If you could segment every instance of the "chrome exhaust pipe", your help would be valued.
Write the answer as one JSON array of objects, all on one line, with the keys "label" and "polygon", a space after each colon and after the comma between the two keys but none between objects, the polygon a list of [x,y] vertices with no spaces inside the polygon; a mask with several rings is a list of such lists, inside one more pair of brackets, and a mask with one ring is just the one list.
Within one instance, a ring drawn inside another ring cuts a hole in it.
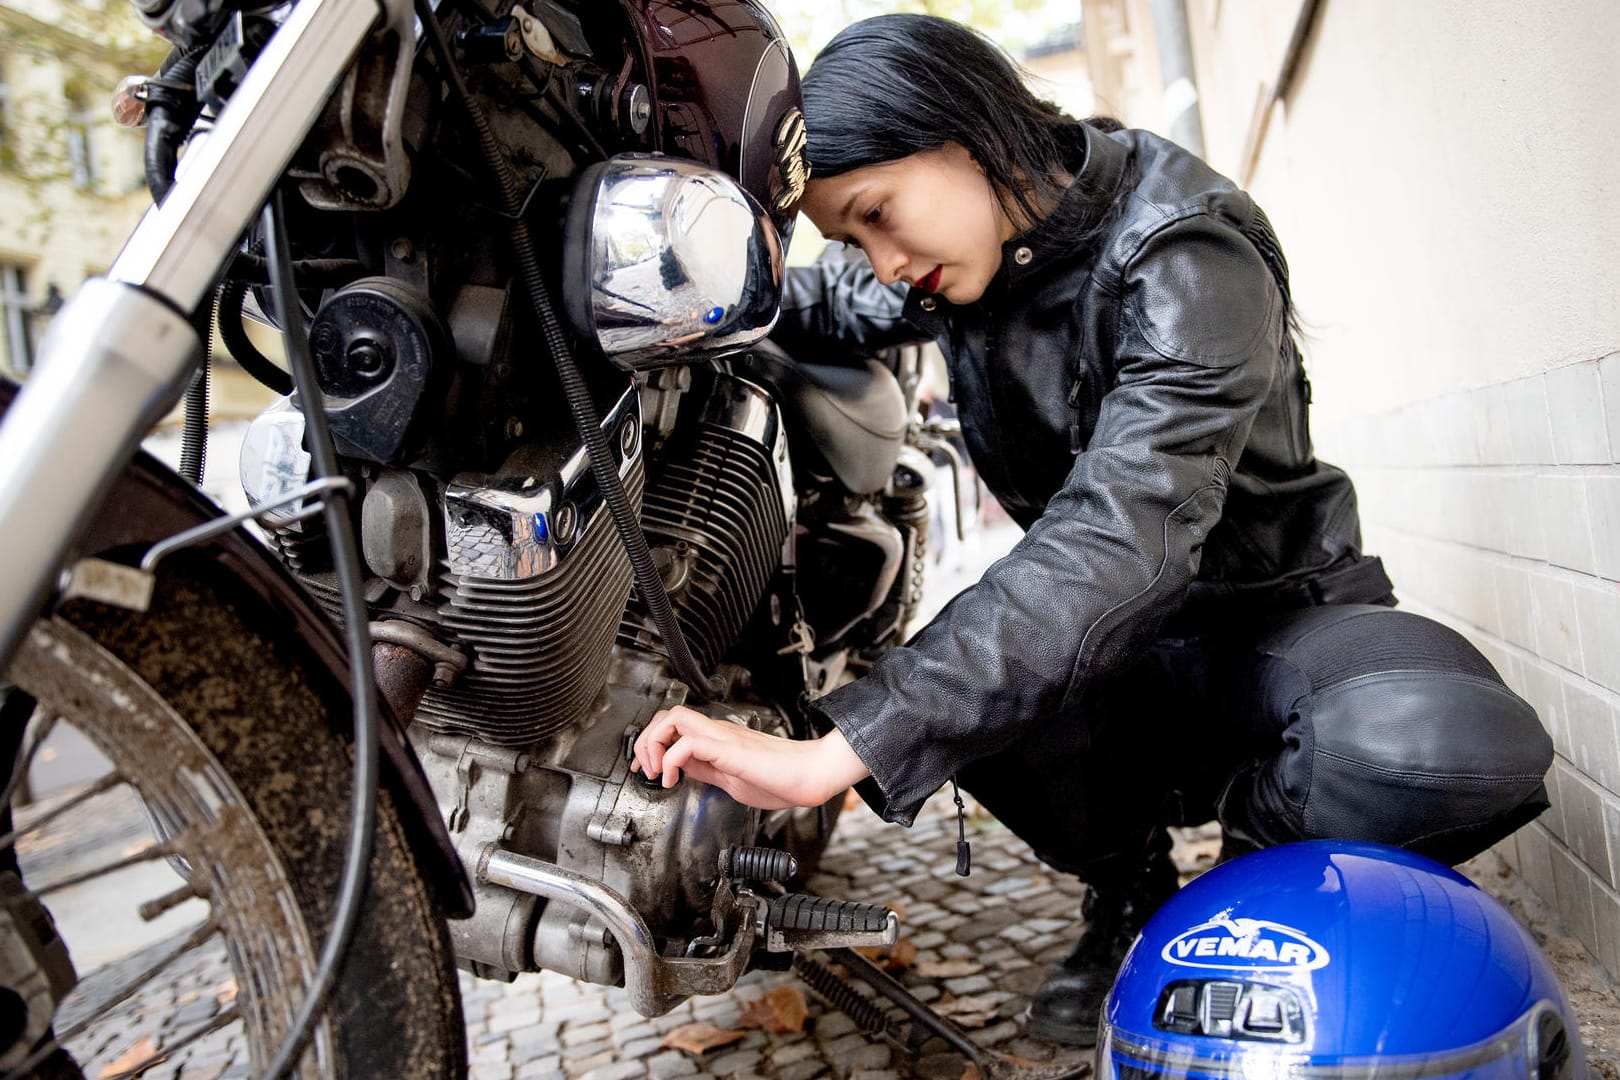
[{"label": "chrome exhaust pipe", "polygon": [[725,953],[711,958],[667,958],[659,955],[652,934],[644,919],[616,891],[597,881],[548,862],[490,846],[486,847],[478,860],[476,879],[481,883],[505,887],[584,910],[605,925],[619,947],[623,959],[625,988],[636,1011],[647,1017],[663,1015],[692,995],[726,993],[744,973],[756,939],[757,912],[753,904],[741,903],[732,908],[738,918]]}]

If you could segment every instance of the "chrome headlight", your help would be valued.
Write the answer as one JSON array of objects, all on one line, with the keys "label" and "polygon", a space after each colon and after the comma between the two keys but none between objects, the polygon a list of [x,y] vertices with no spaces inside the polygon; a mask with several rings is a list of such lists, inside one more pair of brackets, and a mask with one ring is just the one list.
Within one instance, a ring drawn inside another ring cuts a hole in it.
[{"label": "chrome headlight", "polygon": [[782,243],[765,210],[730,176],[694,162],[658,156],[622,155],[586,169],[578,180],[565,235],[564,300],[575,329],[622,369],[635,370],[736,352],[765,337],[778,316],[783,266]]}]

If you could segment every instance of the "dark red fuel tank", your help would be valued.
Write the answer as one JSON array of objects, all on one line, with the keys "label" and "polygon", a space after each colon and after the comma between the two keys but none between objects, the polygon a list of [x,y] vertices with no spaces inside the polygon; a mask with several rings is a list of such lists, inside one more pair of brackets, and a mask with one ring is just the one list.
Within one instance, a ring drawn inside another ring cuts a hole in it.
[{"label": "dark red fuel tank", "polygon": [[742,0],[625,0],[623,5],[649,76],[657,146],[662,152],[703,162],[731,174],[769,210],[784,235],[794,216],[807,178],[799,74],[787,42],[775,20],[760,5]]}]

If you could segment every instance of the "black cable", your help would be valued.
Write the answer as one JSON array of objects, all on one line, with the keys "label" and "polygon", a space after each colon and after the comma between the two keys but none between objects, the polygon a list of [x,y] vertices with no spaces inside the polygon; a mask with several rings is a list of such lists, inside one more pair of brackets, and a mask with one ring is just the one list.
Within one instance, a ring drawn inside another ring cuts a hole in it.
[{"label": "black cable", "polygon": [[[343,622],[348,643],[354,710],[354,786],[350,841],[330,931],[306,997],[264,1077],[275,1080],[292,1071],[308,1037],[313,1018],[325,1002],[338,967],[345,958],[367,886],[375,823],[379,758],[377,714],[367,610],[361,588],[363,582],[346,494],[335,490],[324,497],[324,515],[343,603]],[[317,478],[341,475],[326,417],[293,281],[280,192],[276,191],[263,211],[263,231],[270,266],[275,303],[306,422],[306,440]]]},{"label": "black cable", "polygon": [[589,390],[573,356],[571,346],[556,315],[527,223],[517,217],[523,201],[516,177],[478,103],[472,98],[455,63],[429,0],[414,0],[415,9],[442,72],[473,126],[484,162],[499,186],[504,211],[511,217],[510,233],[521,276],[561,382],[572,418],[586,447],[589,464],[631,562],[634,579],[679,677],[701,696],[710,699],[720,696],[724,682],[704,676],[683,635],[638,519],[621,480]]},{"label": "black cable", "polygon": [[[356,259],[342,258],[299,259],[293,263],[294,275],[306,286],[327,287],[347,284],[370,273],[366,264]],[[261,285],[270,283],[270,270],[266,257],[247,251],[237,251],[225,272],[228,278],[251,285]]]},{"label": "black cable", "polygon": [[198,46],[188,50],[177,49],[168,56],[156,77],[147,82],[146,129],[144,148],[145,179],[154,204],[160,204],[173,186],[179,147],[189,133],[200,110],[193,84],[196,68],[206,49]]},{"label": "black cable", "polygon": [[219,304],[218,323],[222,340],[228,352],[251,377],[277,394],[290,395],[294,388],[292,376],[262,354],[246,333],[242,312],[242,304],[250,285],[244,281],[228,281],[222,286]]}]

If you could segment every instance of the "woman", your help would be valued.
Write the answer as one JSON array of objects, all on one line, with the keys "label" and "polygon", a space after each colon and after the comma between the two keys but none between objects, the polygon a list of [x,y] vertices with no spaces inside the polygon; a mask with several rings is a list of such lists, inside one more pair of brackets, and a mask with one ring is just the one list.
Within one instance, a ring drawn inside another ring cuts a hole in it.
[{"label": "woman", "polygon": [[943,347],[974,465],[1027,535],[908,645],[814,705],[828,732],[810,744],[781,741],[678,708],[658,715],[636,742],[637,767],[671,785],[683,772],[757,806],[815,805],[853,783],[885,818],[909,824],[923,801],[953,776],[1052,866],[1079,876],[1089,887],[1080,944],[1032,997],[1030,1032],[1079,1045],[1094,1041],[1097,1010],[1135,929],[1177,885],[1163,826],[1219,818],[1229,851],[1313,837],[1350,837],[1404,845],[1455,863],[1487,847],[1544,810],[1551,743],[1531,710],[1459,634],[1398,610],[1379,561],[1362,555],[1353,489],[1345,474],[1312,458],[1306,424],[1307,384],[1292,333],[1286,265],[1266,217],[1243,191],[1174,144],[1103,121],[1078,124],[1027,92],[1010,62],[971,30],[933,17],[887,15],[848,27],[820,55],[803,82],[812,173],[803,208],[825,236],[858,245],[870,259],[790,272],[778,340],[808,358],[821,338],[870,349],[930,335]]}]

